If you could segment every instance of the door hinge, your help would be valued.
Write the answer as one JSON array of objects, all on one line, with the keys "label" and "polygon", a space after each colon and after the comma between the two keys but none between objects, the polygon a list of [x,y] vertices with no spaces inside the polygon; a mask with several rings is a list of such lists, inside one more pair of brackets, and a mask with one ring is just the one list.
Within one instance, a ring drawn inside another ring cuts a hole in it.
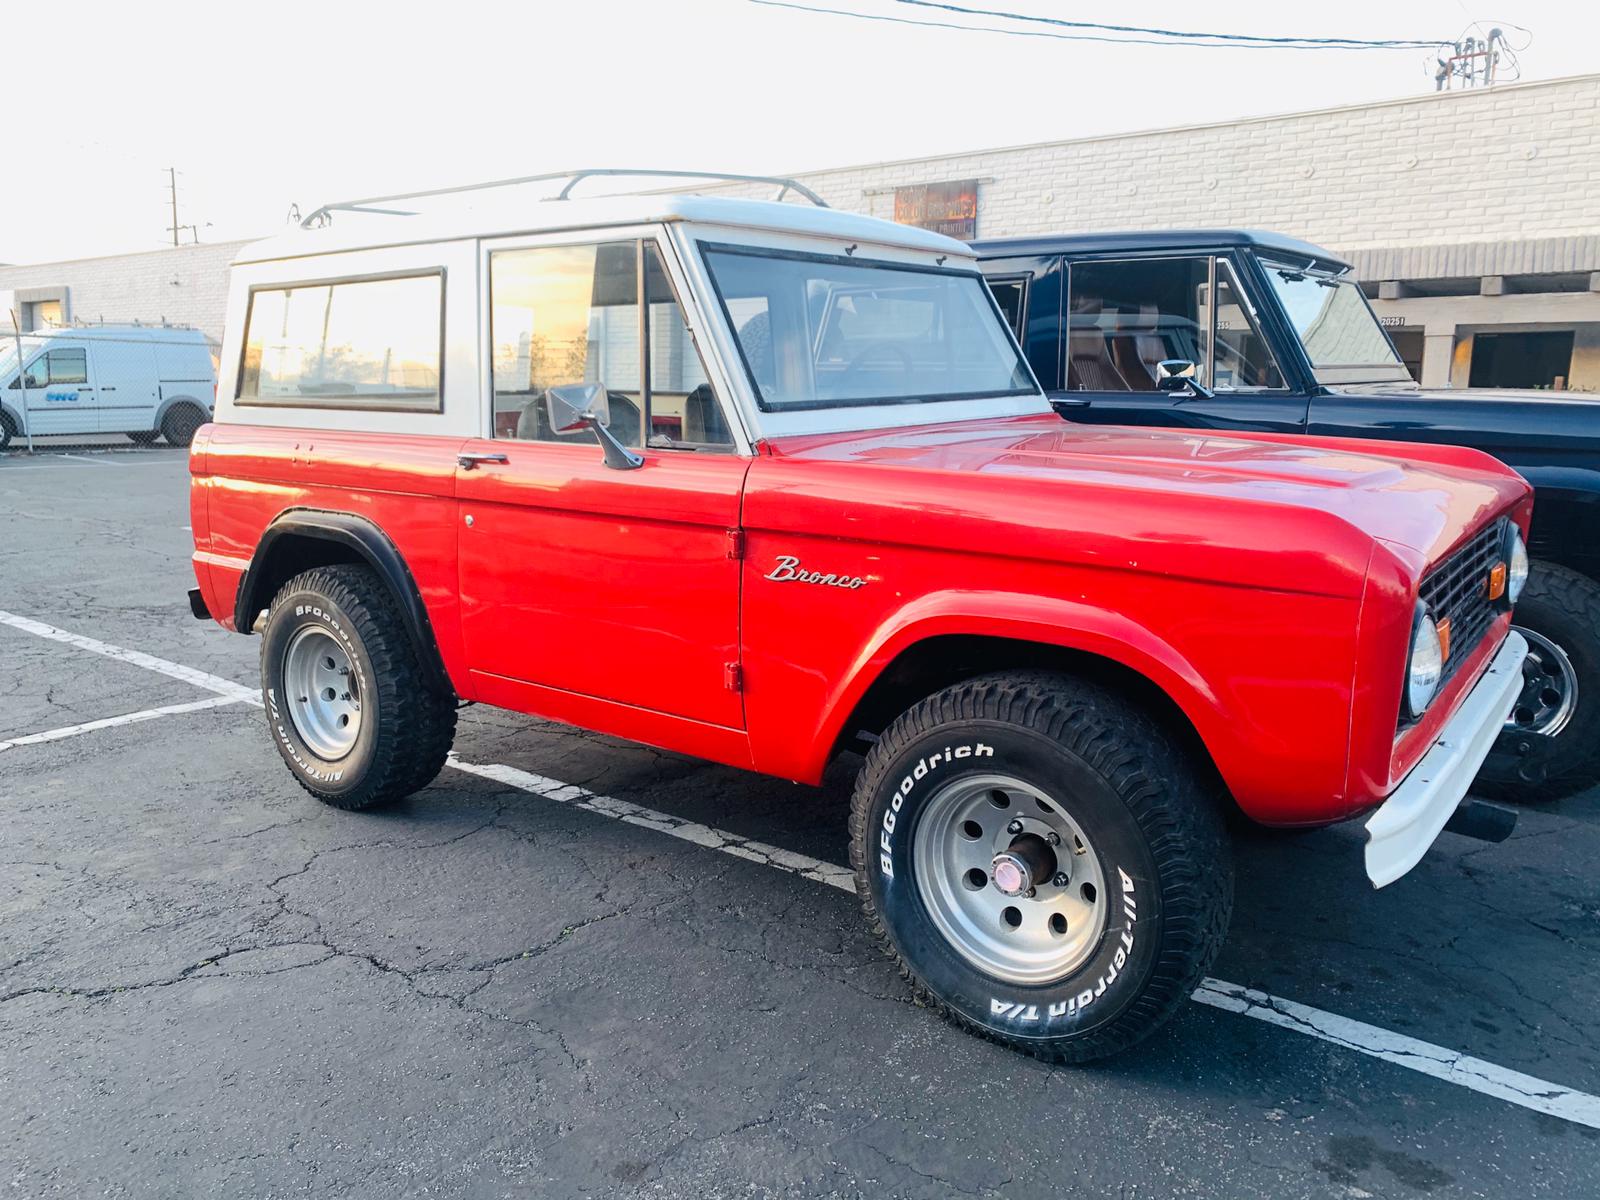
[{"label": "door hinge", "polygon": [[743,689],[743,678],[741,665],[737,663],[724,663],[724,679],[727,690],[736,693],[741,693]]},{"label": "door hinge", "polygon": [[727,534],[728,542],[727,557],[732,560],[743,560],[745,547],[745,535],[743,529],[728,529]]}]

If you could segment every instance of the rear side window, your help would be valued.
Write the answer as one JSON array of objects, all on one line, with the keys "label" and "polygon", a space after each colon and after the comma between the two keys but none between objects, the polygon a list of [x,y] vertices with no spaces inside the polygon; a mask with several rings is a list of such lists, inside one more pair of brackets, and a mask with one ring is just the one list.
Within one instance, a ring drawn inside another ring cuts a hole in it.
[{"label": "rear side window", "polygon": [[238,398],[239,404],[436,412],[441,409],[443,272],[407,276],[325,282],[255,290],[250,297]]}]

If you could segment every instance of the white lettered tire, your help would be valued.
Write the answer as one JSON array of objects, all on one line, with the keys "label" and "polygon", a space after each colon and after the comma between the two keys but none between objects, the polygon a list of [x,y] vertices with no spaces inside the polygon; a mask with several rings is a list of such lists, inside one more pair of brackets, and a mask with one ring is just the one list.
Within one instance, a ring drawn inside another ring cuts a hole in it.
[{"label": "white lettered tire", "polygon": [[281,757],[301,786],[327,804],[346,809],[362,809],[399,798],[426,786],[444,766],[455,730],[456,700],[429,687],[397,607],[385,584],[365,565],[341,564],[308,570],[285,584],[271,603],[260,649],[262,685],[268,725]]},{"label": "white lettered tire", "polygon": [[852,861],[866,917],[922,1001],[971,1031],[1051,1061],[1082,1062],[1116,1053],[1158,1029],[1191,993],[1220,948],[1232,906],[1232,868],[1219,804],[1206,775],[1151,717],[1116,693],[1075,678],[1040,672],[1010,672],[965,681],[926,699],[896,720],[872,749],[858,779],[850,816]]}]

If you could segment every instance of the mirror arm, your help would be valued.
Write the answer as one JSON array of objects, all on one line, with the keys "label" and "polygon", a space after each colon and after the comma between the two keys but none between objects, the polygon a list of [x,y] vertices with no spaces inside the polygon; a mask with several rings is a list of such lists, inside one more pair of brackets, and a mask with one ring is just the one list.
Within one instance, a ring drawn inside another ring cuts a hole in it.
[{"label": "mirror arm", "polygon": [[1188,391],[1179,395],[1179,402],[1197,399],[1212,400],[1215,396],[1215,391],[1195,379],[1191,379],[1185,381],[1187,385]]},{"label": "mirror arm", "polygon": [[643,457],[624,446],[594,414],[586,414],[583,418],[583,423],[594,431],[603,449],[605,465],[614,469],[630,470],[642,467],[645,461]]}]

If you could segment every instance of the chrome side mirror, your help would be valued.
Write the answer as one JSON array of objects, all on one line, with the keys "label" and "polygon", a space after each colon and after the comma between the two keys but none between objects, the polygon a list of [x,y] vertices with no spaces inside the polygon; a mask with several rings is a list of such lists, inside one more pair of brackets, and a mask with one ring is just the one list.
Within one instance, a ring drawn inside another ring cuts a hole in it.
[{"label": "chrome side mirror", "polygon": [[602,383],[591,383],[560,385],[546,390],[546,399],[550,428],[557,434],[574,432],[585,428],[593,430],[603,449],[606,465],[618,469],[634,469],[643,465],[644,459],[623,445],[609,430],[609,395]]},{"label": "chrome side mirror", "polygon": [[1158,390],[1165,392],[1181,393],[1187,398],[1194,397],[1211,398],[1214,393],[1199,382],[1196,364],[1190,360],[1168,359],[1157,362],[1156,381]]}]

